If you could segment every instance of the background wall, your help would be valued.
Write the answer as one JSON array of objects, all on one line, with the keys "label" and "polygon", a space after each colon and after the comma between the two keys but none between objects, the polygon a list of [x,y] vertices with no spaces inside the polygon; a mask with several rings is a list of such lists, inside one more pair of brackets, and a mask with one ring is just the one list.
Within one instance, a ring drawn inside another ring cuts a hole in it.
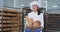
[{"label": "background wall", "polygon": [[0,0],[0,8],[2,8],[4,3],[4,0]]},{"label": "background wall", "polygon": [[48,11],[46,12],[53,13],[60,13],[60,0],[47,0],[47,6],[48,4],[47,9]]}]

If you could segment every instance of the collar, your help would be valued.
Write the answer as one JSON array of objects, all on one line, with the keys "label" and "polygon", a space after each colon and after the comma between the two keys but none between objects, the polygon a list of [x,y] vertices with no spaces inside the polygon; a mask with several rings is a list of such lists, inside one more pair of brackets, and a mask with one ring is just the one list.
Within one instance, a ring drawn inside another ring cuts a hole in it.
[{"label": "collar", "polygon": [[38,12],[35,13],[33,10],[33,13],[38,14]]}]

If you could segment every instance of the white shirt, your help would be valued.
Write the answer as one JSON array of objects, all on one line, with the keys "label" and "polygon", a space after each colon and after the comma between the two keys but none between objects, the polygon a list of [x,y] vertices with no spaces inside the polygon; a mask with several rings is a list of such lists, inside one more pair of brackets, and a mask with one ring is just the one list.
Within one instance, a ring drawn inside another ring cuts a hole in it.
[{"label": "white shirt", "polygon": [[39,20],[41,22],[41,26],[44,27],[44,22],[43,13],[39,14],[41,15],[36,15],[39,13],[30,12],[32,13],[28,13],[28,17],[31,18],[33,18],[34,21]]}]

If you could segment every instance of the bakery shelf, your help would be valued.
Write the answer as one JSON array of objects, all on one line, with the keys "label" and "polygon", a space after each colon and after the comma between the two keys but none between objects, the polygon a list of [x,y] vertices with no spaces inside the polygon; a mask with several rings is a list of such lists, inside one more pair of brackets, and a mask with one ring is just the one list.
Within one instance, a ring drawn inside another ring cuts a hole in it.
[{"label": "bakery shelf", "polygon": [[[21,21],[22,17],[22,14],[16,10],[4,9],[0,9],[0,32],[8,32],[19,31],[17,32],[21,31],[19,30],[20,26],[22,29],[22,19]],[[21,23],[20,24],[20,22],[21,22]]]}]

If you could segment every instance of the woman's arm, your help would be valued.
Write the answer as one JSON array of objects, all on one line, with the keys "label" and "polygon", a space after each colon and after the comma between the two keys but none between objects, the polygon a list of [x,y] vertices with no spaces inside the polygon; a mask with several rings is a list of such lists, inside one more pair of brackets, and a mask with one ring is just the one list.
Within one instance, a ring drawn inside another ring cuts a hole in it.
[{"label": "woman's arm", "polygon": [[26,22],[30,21],[29,20],[28,16],[26,16]]},{"label": "woman's arm", "polygon": [[31,18],[31,20],[27,15],[26,18],[26,26],[31,27],[32,27],[32,23],[35,21]]},{"label": "woman's arm", "polygon": [[26,22],[34,22],[33,18],[30,19],[27,15],[26,17]]}]

